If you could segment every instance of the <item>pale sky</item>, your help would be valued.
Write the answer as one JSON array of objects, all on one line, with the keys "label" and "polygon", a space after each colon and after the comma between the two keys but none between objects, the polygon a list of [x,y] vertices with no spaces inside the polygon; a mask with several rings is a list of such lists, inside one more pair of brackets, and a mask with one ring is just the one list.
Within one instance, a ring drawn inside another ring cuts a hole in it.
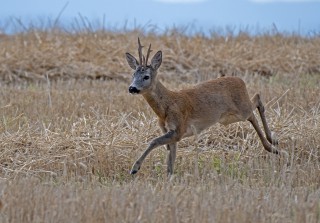
[{"label": "pale sky", "polygon": [[164,30],[166,27],[181,26],[189,26],[189,29],[194,29],[206,32],[222,28],[229,27],[236,29],[248,29],[253,32],[259,31],[270,30],[276,28],[280,31],[300,33],[306,35],[312,32],[320,33],[320,0],[117,0],[113,1],[101,0],[27,0],[8,0],[1,3],[0,14],[0,27],[2,30],[10,24],[10,19],[20,19],[24,24],[28,24],[30,20],[37,24],[46,24],[49,18],[54,20],[65,5],[67,5],[61,16],[59,22],[65,24],[75,24],[75,20],[80,21],[80,17],[85,18],[93,24],[105,24],[106,27],[121,28],[125,26],[131,28],[135,25],[149,27],[157,27],[158,31]]}]

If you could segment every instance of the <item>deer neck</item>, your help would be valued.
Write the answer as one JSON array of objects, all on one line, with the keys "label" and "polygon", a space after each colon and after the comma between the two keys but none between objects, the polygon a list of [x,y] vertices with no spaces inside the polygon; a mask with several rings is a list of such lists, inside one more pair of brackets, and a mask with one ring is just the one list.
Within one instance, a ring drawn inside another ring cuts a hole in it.
[{"label": "deer neck", "polygon": [[160,119],[165,119],[166,114],[169,107],[172,102],[172,92],[165,87],[160,81],[157,81],[154,87],[149,91],[143,94],[143,96],[153,110],[157,115]]}]

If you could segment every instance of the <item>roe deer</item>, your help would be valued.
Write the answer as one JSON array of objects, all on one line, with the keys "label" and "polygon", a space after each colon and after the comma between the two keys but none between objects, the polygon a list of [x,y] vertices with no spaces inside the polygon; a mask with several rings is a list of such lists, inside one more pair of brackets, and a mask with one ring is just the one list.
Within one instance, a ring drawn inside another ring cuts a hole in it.
[{"label": "roe deer", "polygon": [[[286,152],[277,150],[274,146],[277,142],[272,139],[271,132],[267,124],[263,106],[258,93],[250,100],[244,81],[237,77],[222,77],[201,83],[189,89],[186,89],[175,92],[167,89],[157,78],[157,72],[162,62],[162,52],[158,51],[151,60],[151,64],[148,66],[148,59],[151,51],[151,43],[148,49],[146,59],[142,54],[142,46],[138,37],[138,45],[139,61],[129,53],[126,53],[126,58],[129,65],[134,71],[133,76],[133,80],[129,88],[130,94],[141,94],[145,99],[159,118],[159,124],[162,131],[163,135],[152,140],[147,148],[140,157],[134,164],[130,172],[132,174],[136,174],[148,154],[154,149],[159,146],[166,145],[169,152],[167,160],[167,171],[169,176],[174,173],[174,163],[176,156],[177,142],[183,138],[199,133],[203,130],[216,123],[227,125],[231,123],[248,120],[252,124],[258,135],[265,149],[269,152],[277,154],[282,153],[286,155]],[[264,135],[253,112],[257,108],[261,117],[266,137]]]}]

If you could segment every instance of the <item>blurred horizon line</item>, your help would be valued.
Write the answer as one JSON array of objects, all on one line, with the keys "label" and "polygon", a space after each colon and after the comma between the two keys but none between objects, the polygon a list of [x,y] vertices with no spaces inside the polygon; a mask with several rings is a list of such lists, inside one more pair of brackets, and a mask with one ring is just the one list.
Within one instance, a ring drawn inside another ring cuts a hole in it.
[{"label": "blurred horizon line", "polygon": [[267,35],[275,35],[279,34],[284,35],[292,35],[304,37],[316,37],[320,36],[320,29],[310,30],[302,32],[302,28],[300,22],[297,25],[297,30],[292,30],[278,29],[277,25],[274,21],[269,27],[259,25],[259,22],[255,25],[250,24],[246,25],[236,25],[232,24],[223,26],[221,25],[210,25],[212,26],[198,24],[197,20],[183,24],[161,25],[154,23],[150,20],[144,23],[140,23],[135,19],[130,21],[127,19],[121,24],[119,23],[111,24],[106,21],[106,17],[104,14],[102,18],[90,19],[80,13],[73,18],[60,19],[60,14],[56,17],[45,16],[34,18],[20,18],[13,16],[0,20],[0,34],[11,35],[26,32],[33,30],[44,31],[60,30],[68,33],[89,32],[96,32],[100,31],[111,32],[126,32],[139,31],[145,34],[154,34],[159,35],[175,31],[187,36],[201,35],[207,37],[214,35],[227,36],[236,36],[245,33],[252,36]]}]

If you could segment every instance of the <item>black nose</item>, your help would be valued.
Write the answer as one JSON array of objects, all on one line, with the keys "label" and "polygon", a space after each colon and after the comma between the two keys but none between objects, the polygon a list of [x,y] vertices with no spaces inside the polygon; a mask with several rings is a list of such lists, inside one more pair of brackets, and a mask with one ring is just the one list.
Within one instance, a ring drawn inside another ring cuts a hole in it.
[{"label": "black nose", "polygon": [[130,86],[129,89],[129,93],[134,94],[138,94],[140,91],[135,87]]}]

